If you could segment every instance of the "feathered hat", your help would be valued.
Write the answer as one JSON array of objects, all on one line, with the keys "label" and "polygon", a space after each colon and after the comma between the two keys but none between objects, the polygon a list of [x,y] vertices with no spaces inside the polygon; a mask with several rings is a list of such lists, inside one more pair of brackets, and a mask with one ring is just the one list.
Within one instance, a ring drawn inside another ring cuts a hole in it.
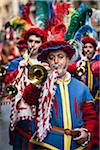
[{"label": "feathered hat", "polygon": [[29,36],[34,34],[35,35],[39,37],[41,37],[41,38],[44,43],[47,39],[47,35],[44,30],[40,29],[41,28],[33,27],[35,28],[30,28],[24,32],[23,36],[26,42],[28,40]]},{"label": "feathered hat", "polygon": [[81,38],[83,39],[81,40],[83,44],[90,43],[94,46],[95,49],[97,47],[97,43],[95,39],[91,37],[87,36],[83,37],[85,38]]},{"label": "feathered hat", "polygon": [[71,46],[69,42],[65,41],[57,41],[59,40],[55,41],[56,40],[52,41],[49,41],[44,43],[40,46],[39,51],[38,60],[42,61],[47,59],[47,54],[48,56],[49,52],[58,50],[62,50],[67,53],[67,56],[71,59],[75,52],[75,50],[73,46],[72,45]]},{"label": "feathered hat", "polygon": [[66,31],[66,26],[64,24],[64,16],[66,15],[71,4],[67,2],[59,2],[55,3],[55,6],[53,1],[36,1],[36,9],[37,7],[36,16],[36,26],[37,26],[45,30],[48,34],[48,39],[47,39],[48,41],[56,39],[54,40],[64,40],[64,34]]}]

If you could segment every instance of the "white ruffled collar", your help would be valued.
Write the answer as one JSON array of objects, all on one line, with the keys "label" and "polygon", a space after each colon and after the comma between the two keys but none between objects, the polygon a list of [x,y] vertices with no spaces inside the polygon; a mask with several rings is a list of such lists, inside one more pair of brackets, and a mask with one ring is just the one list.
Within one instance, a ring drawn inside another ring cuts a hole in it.
[{"label": "white ruffled collar", "polygon": [[68,84],[71,80],[71,74],[68,72],[66,72],[66,76],[64,81],[62,79],[58,78],[57,83],[63,82],[68,82]]}]

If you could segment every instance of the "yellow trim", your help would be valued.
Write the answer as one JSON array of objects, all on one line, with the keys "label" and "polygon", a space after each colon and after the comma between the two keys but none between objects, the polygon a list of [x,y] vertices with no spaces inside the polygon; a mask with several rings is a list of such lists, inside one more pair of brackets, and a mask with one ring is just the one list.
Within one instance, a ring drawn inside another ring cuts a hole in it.
[{"label": "yellow trim", "polygon": [[31,139],[30,142],[37,145],[42,146],[46,148],[49,148],[51,150],[58,150],[60,149],[56,148],[53,146],[43,142],[39,142],[33,139]]},{"label": "yellow trim", "polygon": [[78,147],[77,149],[74,150],[81,150],[85,149],[81,146],[82,147]]},{"label": "yellow trim", "polygon": [[[69,79],[70,80],[65,79],[64,83],[67,82],[65,83],[69,84],[71,80]],[[58,79],[57,82],[59,84],[63,83],[64,82],[60,79]]]},{"label": "yellow trim", "polygon": [[88,86],[90,90],[91,91],[92,91],[93,83],[93,77],[90,67],[90,62],[87,62],[88,70]]},{"label": "yellow trim", "polygon": [[[68,129],[66,128],[71,129],[72,129],[71,117],[70,110],[69,98],[68,89],[68,84],[70,81],[69,79],[67,83],[66,81],[62,83],[59,81],[60,88],[61,92],[62,99],[63,111],[64,125],[64,129]],[[64,133],[64,150],[70,150],[71,142],[71,138],[73,138],[69,135],[65,135]]]},{"label": "yellow trim", "polygon": [[100,100],[100,97],[95,97],[94,101],[99,100]]},{"label": "yellow trim", "polygon": [[[65,89],[65,91],[66,95],[65,93],[66,101],[66,111],[68,114],[67,115],[67,119],[68,123],[67,121],[68,125],[67,126],[69,127],[67,128],[71,130],[72,128],[71,116],[70,109],[69,96],[68,91],[68,87],[66,82],[64,83]],[[68,146],[70,150],[71,143],[71,139],[72,137],[71,136],[67,136],[68,138]]]},{"label": "yellow trim", "polygon": [[99,100],[100,100],[100,91],[98,89],[97,92],[95,96],[94,101]]},{"label": "yellow trim", "polygon": [[[27,55],[25,54],[24,53],[23,57],[26,61],[27,58]],[[32,67],[33,63],[29,60],[28,61],[28,62]]]}]

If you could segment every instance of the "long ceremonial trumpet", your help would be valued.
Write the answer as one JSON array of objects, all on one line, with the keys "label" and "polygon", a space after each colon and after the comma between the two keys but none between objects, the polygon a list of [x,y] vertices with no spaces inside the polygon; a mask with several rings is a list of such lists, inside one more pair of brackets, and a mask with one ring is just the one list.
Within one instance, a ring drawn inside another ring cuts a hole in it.
[{"label": "long ceremonial trumpet", "polygon": [[[28,71],[28,78],[30,81],[30,83],[35,84],[42,84],[44,81],[45,83],[45,81],[47,78],[47,73],[48,75],[47,71],[43,66],[39,65],[34,65],[30,67]],[[16,85],[18,81],[16,83],[16,81],[12,84],[7,85],[5,90],[6,92],[5,91],[6,95],[13,96],[13,97],[17,95],[18,91],[17,87],[16,86]]]},{"label": "long ceremonial trumpet", "polygon": [[[34,65],[30,67],[29,66],[28,73],[28,78],[30,82],[30,83],[35,84],[42,84],[47,78],[47,74],[48,74],[46,69],[41,65]],[[31,50],[28,58],[26,62],[26,65],[22,68],[21,69],[21,70],[17,76],[15,81],[11,84],[7,85],[5,91],[6,95],[13,96],[13,97],[17,95],[18,91],[17,87],[15,86],[18,85],[18,81],[19,82],[21,78],[25,68],[30,57],[33,50]]]}]

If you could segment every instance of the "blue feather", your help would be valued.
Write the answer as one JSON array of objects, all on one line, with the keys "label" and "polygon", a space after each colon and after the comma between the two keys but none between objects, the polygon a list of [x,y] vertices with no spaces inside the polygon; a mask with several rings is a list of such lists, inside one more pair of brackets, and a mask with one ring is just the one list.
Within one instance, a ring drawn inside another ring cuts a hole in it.
[{"label": "blue feather", "polygon": [[53,1],[49,0],[48,5],[48,10],[49,18],[48,19],[51,24],[54,22],[55,14],[53,7]]},{"label": "blue feather", "polygon": [[88,25],[85,25],[81,26],[77,32],[75,34],[74,39],[78,39],[80,41],[82,37],[86,35],[87,34],[89,34],[93,36],[96,36],[96,30],[92,27]]}]

